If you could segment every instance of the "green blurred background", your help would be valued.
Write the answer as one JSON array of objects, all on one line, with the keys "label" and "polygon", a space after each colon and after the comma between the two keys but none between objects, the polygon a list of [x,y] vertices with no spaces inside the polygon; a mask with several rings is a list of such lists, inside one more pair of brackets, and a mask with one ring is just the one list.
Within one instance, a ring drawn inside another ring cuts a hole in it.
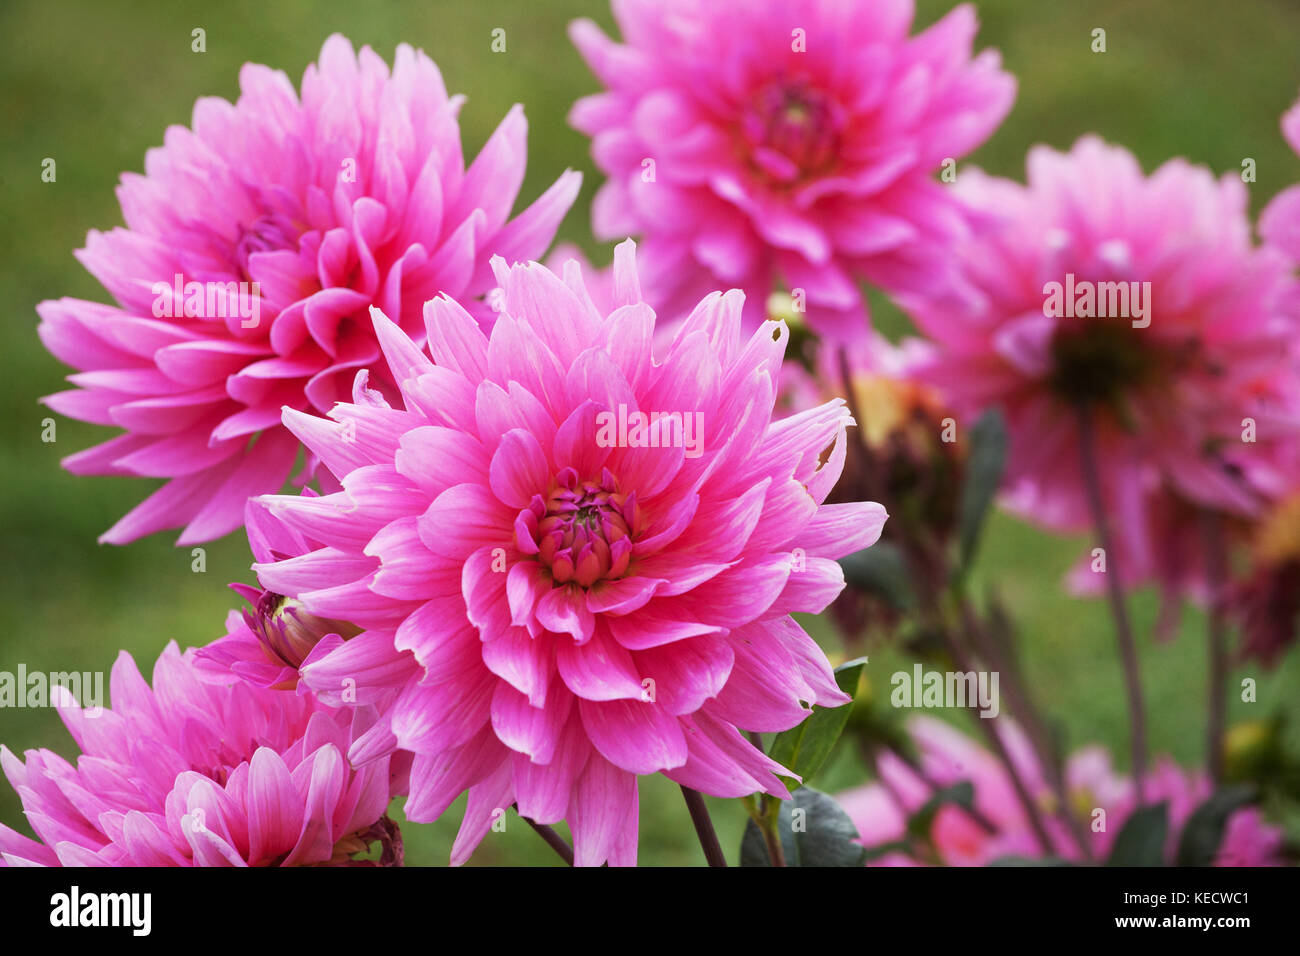
[{"label": "green blurred background", "polygon": [[[119,648],[130,650],[145,670],[167,641],[199,645],[221,635],[224,614],[238,602],[225,583],[249,579],[247,546],[238,534],[207,547],[207,573],[193,573],[190,554],[161,534],[123,548],[96,545],[96,537],[149,491],[150,481],[72,477],[60,469],[58,459],[108,437],[108,430],[59,418],[56,444],[42,443],[40,396],[60,389],[67,370],[43,350],[35,334],[37,301],[67,295],[106,300],[105,294],[72,257],[88,230],[121,224],[113,189],[121,171],[141,171],[145,150],[160,143],[166,125],[187,123],[198,96],[237,97],[237,68],[250,59],[283,69],[296,83],[328,34],[338,31],[388,58],[399,41],[423,48],[439,63],[450,90],[468,95],[461,122],[468,157],[475,153],[513,102],[524,103],[530,123],[528,174],[522,198],[530,200],[568,166],[587,173],[583,195],[560,231],[603,264],[612,254],[589,239],[587,209],[598,180],[584,139],[565,124],[568,107],[597,85],[566,38],[566,22],[583,14],[613,30],[607,3],[590,0],[435,0],[365,5],[346,0],[271,5],[261,0],[222,3],[217,9],[170,0],[121,4],[90,0],[6,0],[0,7],[0,68],[6,136],[0,155],[5,227],[0,232],[0,297],[10,316],[0,327],[3,409],[0,427],[0,520],[4,536],[0,606],[10,609],[0,645],[0,670],[108,670]],[[1148,169],[1177,154],[1221,172],[1240,170],[1244,156],[1258,161],[1253,209],[1300,176],[1300,164],[1278,133],[1278,118],[1300,89],[1300,7],[1292,0],[1104,0],[1063,3],[984,0],[978,45],[998,47],[1021,87],[1014,111],[974,161],[996,173],[1021,178],[1026,147],[1040,141],[1063,149],[1088,130],[1131,148]],[[978,577],[998,583],[1021,625],[1031,686],[1067,730],[1069,746],[1101,741],[1125,764],[1126,725],[1112,632],[1102,602],[1073,600],[1062,591],[1061,577],[1085,542],[1055,539],[1000,515],[990,526]],[[1148,640],[1156,602],[1144,593],[1135,602],[1154,751],[1193,765],[1203,761],[1204,622],[1189,610],[1177,640],[1158,645]],[[641,860],[648,865],[703,862],[676,787],[659,778],[642,781]],[[0,740],[17,752],[45,745],[71,757],[73,748],[54,711],[0,710]],[[1294,750],[1299,670],[1295,655],[1276,672],[1240,671],[1260,679],[1258,704],[1233,703],[1229,718],[1244,721],[1288,709]],[[553,864],[555,856],[512,814],[505,832],[489,834],[472,863]],[[437,824],[404,827],[409,864],[445,864],[464,798]],[[733,860],[745,817],[737,801],[710,801],[724,848]],[[845,747],[817,784],[830,791],[862,781],[865,773]],[[0,820],[28,832],[16,796],[0,784]],[[873,651],[869,671],[884,690],[897,658]],[[942,0],[920,0],[917,23],[928,26],[953,6]],[[877,322],[895,334],[905,323],[885,305]],[[1107,53],[1089,51],[1094,27],[1107,29]],[[506,29],[507,52],[490,53],[491,30]],[[206,29],[206,53],[191,53],[191,29]],[[43,158],[57,159],[57,182],[40,181]]]}]

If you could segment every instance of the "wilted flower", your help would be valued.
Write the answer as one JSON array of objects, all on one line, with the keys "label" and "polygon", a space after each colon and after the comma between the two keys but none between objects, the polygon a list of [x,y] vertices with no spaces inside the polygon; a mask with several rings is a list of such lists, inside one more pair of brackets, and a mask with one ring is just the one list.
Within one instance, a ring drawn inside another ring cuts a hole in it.
[{"label": "wilted flower", "polygon": [[856,282],[862,278],[887,290],[917,290],[943,281],[952,245],[969,227],[962,209],[935,175],[984,142],[1010,109],[1016,86],[994,50],[970,57],[977,21],[971,6],[960,6],[928,30],[910,38],[913,0],[856,0],[836,4],[783,0],[624,0],[613,5],[625,44],[614,43],[590,20],[576,20],[569,34],[607,91],[579,100],[571,114],[572,125],[592,137],[593,159],[609,177],[593,201],[593,229],[602,239],[642,233],[643,283],[652,303],[666,319],[682,315],[713,288],[735,286],[745,290],[747,328],[763,322],[765,299],[779,281],[806,297],[809,321],[818,331],[846,338],[862,330],[864,305]]},{"label": "wilted flower", "polygon": [[[1051,846],[1044,853],[1028,821],[1009,776],[999,760],[949,725],[933,718],[915,717],[907,726],[919,749],[919,771],[892,754],[883,753],[878,763],[881,780],[836,797],[858,827],[860,843],[871,848],[903,839],[908,819],[939,789],[967,780],[973,787],[973,813],[951,802],[939,808],[929,828],[927,849],[917,854],[893,852],[875,861],[884,865],[918,865],[933,861],[952,866],[982,866],[1007,856],[1080,860],[1080,853],[1064,824],[1053,812],[1057,804],[1023,732],[1014,724],[1000,721],[1003,740],[1027,789],[1042,811]],[[1132,782],[1114,773],[1107,753],[1098,746],[1077,751],[1065,765],[1065,781],[1071,811],[1083,820],[1090,851],[1095,860],[1105,860],[1126,821],[1138,805]],[[1183,771],[1167,758],[1158,761],[1147,779],[1147,804],[1168,802],[1169,838],[1165,856],[1172,863],[1183,826],[1194,811],[1212,792],[1203,774]],[[1228,819],[1215,862],[1216,866],[1257,866],[1281,864],[1282,830],[1264,822],[1257,808],[1237,809]],[[1105,811],[1104,830],[1092,826],[1097,809]],[[926,859],[927,852],[937,853],[937,860]]]},{"label": "wilted flower", "polygon": [[379,759],[354,772],[345,758],[355,725],[364,730],[368,713],[325,708],[311,698],[240,683],[216,684],[203,681],[194,665],[194,651],[181,652],[173,642],[155,665],[152,690],[144,681],[131,657],[123,651],[113,667],[110,685],[112,708],[97,713],[81,710],[61,686],[60,714],[82,752],[74,766],[49,750],[27,751],[24,762],[0,745],[0,764],[19,797],[39,843],[0,824],[0,857],[9,866],[277,866],[351,863],[377,842],[382,845],[381,863],[401,862],[400,835],[385,814],[402,760]]},{"label": "wilted flower", "polygon": [[[849,409],[861,425],[850,436],[843,475],[827,499],[832,502],[879,500],[892,515],[884,536],[904,549],[916,572],[939,578],[946,572],[939,565],[955,531],[967,443],[936,389],[913,373],[930,358],[934,347],[922,340],[910,337],[896,346],[872,330],[850,343],[817,342],[809,357],[810,369],[790,358],[783,364],[778,402],[796,412],[838,394],[849,394]],[[850,588],[832,603],[831,615],[850,640],[860,637],[873,622],[888,628],[897,622],[898,610]]]},{"label": "wilted flower", "polygon": [[[240,73],[242,95],[235,105],[211,96],[197,101],[192,128],[169,128],[164,145],[147,153],[144,175],[125,174],[118,192],[127,228],[91,233],[77,257],[114,297],[116,306],[65,298],[40,304],[40,338],[54,355],[79,371],[69,379],[77,388],[46,397],[49,407],[83,421],[123,428],[127,433],[64,460],[73,473],[147,476],[170,479],[100,538],[120,544],[156,531],[183,526],[182,545],[210,540],[239,527],[248,497],[282,489],[300,445],[280,424],[282,406],[320,415],[348,393],[355,370],[376,364],[379,354],[367,311],[375,303],[419,341],[422,303],[439,293],[458,297],[473,314],[490,320],[490,310],[475,299],[490,288],[489,255],[529,259],[542,254],[579,189],[579,174],[567,172],[528,210],[507,221],[524,176],[526,124],[520,108],[511,111],[467,171],[464,167],[457,116],[463,97],[448,97],[437,67],[423,54],[399,45],[392,72],[368,46],[356,55],[346,38],[332,36],[304,75],[301,99],[284,73],[249,63]],[[375,386],[395,393],[381,375]]]},{"label": "wilted flower", "polygon": [[1242,641],[1241,657],[1257,659],[1269,667],[1275,665],[1284,651],[1294,643],[1300,630],[1300,491],[1281,500],[1264,515],[1255,531],[1249,570],[1243,578],[1232,585],[1227,596],[1228,609],[1240,624]]},{"label": "wilted flower", "polygon": [[355,679],[358,703],[397,701],[352,751],[354,763],[398,747],[415,752],[407,817],[431,821],[468,789],[468,807],[451,859],[463,863],[503,807],[541,823],[568,820],[578,864],[634,863],[637,843],[637,775],[658,773],[708,794],[735,797],[760,791],[785,797],[777,766],[739,732],[784,730],[802,721],[812,704],[844,703],[823,653],[788,615],[824,609],[844,585],[836,558],[875,542],[886,515],[875,503],[822,505],[842,467],[849,415],[839,401],[772,423],[775,383],[788,333],[776,322],[742,337],[740,292],[713,293],[694,310],[657,362],[651,349],[656,315],[641,299],[631,242],[615,250],[612,313],[593,307],[574,261],[561,278],[537,264],[510,268],[495,259],[502,311],[488,337],[456,302],[440,296],[427,307],[429,357],[377,310],[374,324],[403,403],[394,408],[359,381],[354,400],[330,413],[340,423],[355,423],[354,442],[320,419],[288,410],[285,423],[342,481],[343,491],[317,499],[278,496],[264,499],[285,522],[324,546],[301,557],[256,566],[263,586],[296,599],[310,614],[351,621],[366,631],[301,669],[307,685],[332,702],[345,678]]}]

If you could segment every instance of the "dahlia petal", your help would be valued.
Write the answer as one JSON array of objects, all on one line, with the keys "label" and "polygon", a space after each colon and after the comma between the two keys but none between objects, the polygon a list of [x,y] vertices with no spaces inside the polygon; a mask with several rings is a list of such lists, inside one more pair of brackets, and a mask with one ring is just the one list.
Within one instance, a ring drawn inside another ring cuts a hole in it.
[{"label": "dahlia petal", "polygon": [[594,752],[587,761],[573,793],[568,814],[569,823],[574,836],[574,866],[598,866],[607,860],[613,865],[635,866],[636,835],[638,819],[637,784],[635,774],[624,772]]},{"label": "dahlia petal", "polygon": [[536,494],[544,493],[550,477],[550,467],[546,455],[537,439],[529,432],[522,429],[512,429],[503,436],[500,444],[492,457],[489,475],[489,481],[494,493],[503,504],[517,508],[525,508]]},{"label": "dahlia petal", "polygon": [[515,752],[528,755],[533,762],[546,765],[553,759],[560,735],[572,705],[573,697],[558,686],[553,688],[544,707],[532,706],[525,696],[506,683],[499,681],[493,694],[491,706],[491,723],[498,739]]},{"label": "dahlia petal", "polygon": [[652,773],[685,765],[688,755],[687,747],[679,721],[656,703],[639,700],[589,700],[579,697],[578,706],[587,733],[599,753],[616,766],[635,774]]},{"label": "dahlia petal", "polygon": [[254,861],[272,860],[292,850],[298,842],[302,829],[303,806],[288,769],[279,755],[269,748],[261,747],[254,753],[250,763],[248,804],[249,820],[249,856]]},{"label": "dahlia petal", "polygon": [[451,851],[450,866],[460,866],[466,862],[496,820],[514,801],[510,762],[503,761],[495,771],[483,780],[469,788],[466,812]]},{"label": "dahlia petal", "polygon": [[560,640],[556,646],[556,665],[559,674],[568,688],[579,697],[592,700],[641,699],[643,692],[641,677],[630,654],[598,627],[589,641],[581,643]]},{"label": "dahlia petal", "polygon": [[701,708],[706,700],[717,696],[727,681],[734,659],[734,653],[728,643],[720,637],[697,635],[690,640],[671,645],[662,645],[636,652],[635,660],[639,673],[651,681],[649,696],[674,716],[689,714]]},{"label": "dahlia petal", "polygon": [[412,765],[410,793],[405,806],[405,816],[415,822],[431,822],[441,815],[461,793],[496,770],[504,762],[508,761],[511,752],[496,740],[489,725],[485,726],[471,741],[463,746],[443,750],[432,755],[416,754]]},{"label": "dahlia petal", "polygon": [[543,627],[557,634],[570,634],[576,644],[583,644],[591,639],[594,627],[594,618],[586,605],[585,596],[575,585],[554,587],[540,598],[535,609],[536,618]]}]

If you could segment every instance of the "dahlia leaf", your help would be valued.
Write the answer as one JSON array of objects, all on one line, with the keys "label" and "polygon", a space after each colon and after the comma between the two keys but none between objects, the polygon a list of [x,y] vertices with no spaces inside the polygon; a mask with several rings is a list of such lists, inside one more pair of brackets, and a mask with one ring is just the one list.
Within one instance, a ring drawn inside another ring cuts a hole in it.
[{"label": "dahlia leaf", "polygon": [[962,487],[959,507],[960,551],[960,566],[964,568],[970,564],[976,552],[981,531],[990,505],[1001,481],[1006,459],[1008,439],[1004,420],[997,410],[991,409],[982,415],[970,429],[970,449],[965,480]]},{"label": "dahlia leaf", "polygon": [[1130,816],[1119,833],[1111,853],[1105,865],[1110,866],[1164,866],[1164,850],[1169,826],[1167,801],[1155,805],[1141,807]]},{"label": "dahlia leaf", "polygon": [[[852,820],[831,796],[809,787],[803,787],[794,794],[792,800],[781,802],[777,824],[786,865],[809,867],[817,866],[846,867],[862,866],[866,858],[866,849],[855,842],[859,836]],[[770,866],[771,862],[762,833],[758,825],[752,819],[748,822],[742,841],[741,866]]]},{"label": "dahlia leaf", "polygon": [[1247,784],[1220,789],[1198,806],[1188,819],[1180,838],[1177,857],[1177,866],[1212,866],[1223,838],[1227,820],[1237,810],[1251,803],[1255,798],[1255,789]]},{"label": "dahlia leaf", "polygon": [[[811,715],[798,725],[777,735],[770,748],[768,756],[792,771],[805,781],[809,780],[825,762],[848,721],[853,706],[851,702],[832,708],[814,706]],[[835,669],[835,679],[840,689],[852,697],[856,695],[859,681],[866,663],[866,658],[858,658]],[[799,780],[783,776],[782,780],[791,792],[801,786]]]}]

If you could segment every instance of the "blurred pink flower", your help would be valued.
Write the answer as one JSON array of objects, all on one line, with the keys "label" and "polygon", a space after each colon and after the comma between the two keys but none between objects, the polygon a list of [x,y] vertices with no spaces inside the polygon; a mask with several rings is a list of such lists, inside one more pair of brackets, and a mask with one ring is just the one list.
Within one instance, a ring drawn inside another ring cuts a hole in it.
[{"label": "blurred pink flower", "polygon": [[[998,759],[948,724],[930,717],[915,717],[907,725],[917,749],[925,780],[897,756],[887,752],[879,759],[880,781],[840,794],[838,800],[857,826],[861,843],[869,848],[902,839],[908,818],[924,804],[935,788],[969,780],[974,790],[974,808],[996,831],[990,832],[962,808],[949,804],[937,811],[929,835],[942,863],[954,866],[981,866],[1005,856],[1040,857],[1044,854],[1023,811],[1011,781]],[[1137,806],[1132,782],[1114,773],[1108,754],[1101,747],[1089,747],[1072,754],[1065,767],[1066,787],[1074,811],[1083,821],[1094,859],[1105,860],[1122,826]],[[1255,807],[1236,810],[1228,820],[1215,866],[1261,866],[1281,864],[1282,829],[1266,824]],[[1182,828],[1194,810],[1212,793],[1209,782],[1201,773],[1182,771],[1168,758],[1159,759],[1147,781],[1148,803],[1169,802],[1170,834],[1165,856],[1172,863]],[[1026,787],[1044,810],[1045,823],[1052,845],[1049,855],[1068,860],[1080,860],[1080,852],[1061,821],[1049,812],[1056,802],[1023,732],[1009,721],[999,721],[1003,738]],[[897,851],[875,861],[880,865],[924,865],[921,861]],[[1106,830],[1094,832],[1090,826],[1094,809],[1106,810]]]},{"label": "blurred pink flower", "polygon": [[[1300,261],[1300,184],[1289,187],[1278,194],[1261,213],[1259,224],[1259,231],[1265,241],[1279,248],[1294,261]],[[1280,125],[1284,138],[1296,153],[1300,156],[1300,99],[1282,116]]]},{"label": "blurred pink flower", "polygon": [[203,681],[194,666],[194,651],[180,652],[172,642],[157,661],[151,690],[128,654],[120,654],[111,672],[111,709],[81,709],[61,686],[60,714],[81,751],[75,766],[49,750],[27,751],[24,762],[0,745],[0,764],[22,802],[39,843],[0,824],[0,855],[7,866],[270,866],[345,864],[380,841],[388,857],[400,858],[400,836],[385,815],[400,760],[380,759],[354,772],[345,758],[355,724],[364,729],[368,713],[327,709],[306,696],[263,689],[238,681],[220,685]]},{"label": "blurred pink flower", "polygon": [[[1029,152],[1027,187],[966,170],[956,189],[997,223],[992,234],[963,247],[958,261],[963,280],[955,291],[907,298],[906,304],[940,351],[925,373],[968,421],[985,408],[999,406],[1012,436],[1004,502],[1017,512],[1056,530],[1077,530],[1091,524],[1081,466],[1079,412],[1084,409],[1092,420],[1104,503],[1113,521],[1127,576],[1156,576],[1160,544],[1150,531],[1154,496],[1173,495],[1191,506],[1239,515],[1254,515],[1262,500],[1288,484],[1278,450],[1296,432],[1300,391],[1292,349],[1298,325],[1280,309],[1290,281],[1280,255],[1251,245],[1246,189],[1236,174],[1215,181],[1209,172],[1175,158],[1147,178],[1130,153],[1087,135],[1065,155],[1040,146]],[[1080,312],[1122,311],[1120,315],[1079,316],[1064,305],[1073,284]],[[1086,307],[1087,296],[1106,292],[1106,309]],[[1142,317],[1136,300],[1101,284],[1116,283],[1144,301]]]},{"label": "blurred pink flower", "polygon": [[[759,791],[785,796],[776,764],[751,745],[738,728],[771,733],[799,724],[811,705],[845,702],[821,650],[788,615],[822,610],[844,586],[836,558],[874,543],[886,516],[874,503],[821,505],[840,473],[850,417],[837,401],[773,424],[773,395],[788,332],[774,322],[743,338],[740,292],[714,293],[700,303],[656,362],[652,348],[656,315],[640,298],[632,242],[616,249],[609,315],[591,304],[577,262],[567,262],[562,279],[536,263],[512,268],[495,259],[502,311],[488,336],[454,300],[440,296],[426,306],[430,358],[376,309],[375,328],[403,402],[395,408],[359,380],[354,400],[330,412],[339,423],[355,423],[351,441],[337,425],[289,410],[286,425],[342,479],[343,491],[317,499],[281,496],[263,498],[285,523],[324,546],[301,557],[255,565],[262,586],[295,599],[310,614],[352,622],[365,630],[301,669],[311,689],[333,703],[345,678],[354,680],[357,703],[384,706],[384,719],[351,750],[355,764],[398,747],[415,753],[406,815],[417,822],[435,819],[466,789],[470,798],[451,861],[464,862],[487,831],[496,810],[516,803],[520,814],[541,823],[569,822],[578,864],[636,862],[639,775],[658,773],[705,793],[731,798]],[[661,442],[634,436],[631,415],[674,413],[690,432],[663,429]],[[610,426],[628,414],[627,439]]]},{"label": "blurred pink flower", "polygon": [[127,433],[64,460],[73,473],[147,476],[170,479],[100,538],[118,544],[164,529],[182,527],[181,545],[207,541],[239,527],[247,497],[282,489],[300,447],[279,421],[283,406],[321,415],[348,393],[351,377],[380,356],[366,309],[376,304],[419,340],[423,302],[440,293],[458,297],[473,314],[490,320],[490,311],[475,299],[491,287],[490,254],[525,260],[542,254],[579,189],[580,174],[566,172],[531,208],[507,221],[524,176],[526,123],[519,106],[510,112],[468,170],[464,168],[457,117],[463,97],[449,97],[435,63],[406,45],[398,47],[393,71],[367,46],[358,54],[337,34],[325,42],[318,65],[306,69],[300,99],[285,74],[255,64],[243,66],[237,104],[208,96],[196,103],[192,129],[169,127],[164,146],[147,153],[144,175],[124,174],[118,193],[127,227],[91,233],[77,257],[117,301],[115,305],[65,298],[40,304],[42,342],[56,357],[79,370],[68,379],[77,387],[45,398],[50,408],[83,421],[123,428]]},{"label": "blurred pink flower", "polygon": [[994,50],[971,57],[977,22],[972,6],[962,5],[924,32],[910,38],[913,0],[857,0],[841,3],[792,0],[614,0],[614,14],[626,43],[617,44],[586,19],[573,22],[569,35],[607,91],[581,99],[569,121],[592,138],[592,156],[608,177],[593,203],[593,229],[601,239],[642,234],[643,283],[651,302],[666,320],[682,315],[712,288],[738,286],[746,292],[746,326],[754,329],[765,317],[767,298],[777,282],[806,291],[809,321],[818,332],[848,338],[863,329],[865,306],[856,283],[860,278],[890,291],[924,288],[944,280],[952,244],[968,230],[963,210],[934,175],[981,144],[1008,114],[1016,87]]}]

